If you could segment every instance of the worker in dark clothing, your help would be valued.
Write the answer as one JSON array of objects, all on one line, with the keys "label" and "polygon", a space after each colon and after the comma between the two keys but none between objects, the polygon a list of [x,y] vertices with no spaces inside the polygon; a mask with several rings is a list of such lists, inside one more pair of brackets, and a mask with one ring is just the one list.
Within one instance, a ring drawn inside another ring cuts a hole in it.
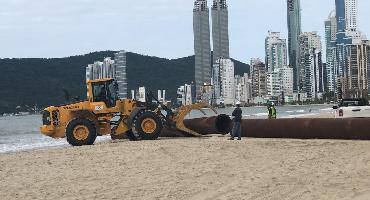
[{"label": "worker in dark clothing", "polygon": [[234,117],[233,122],[234,120],[234,124],[233,129],[231,133],[231,137],[230,140],[234,140],[234,137],[238,136],[238,140],[241,140],[241,127],[242,115],[242,111],[240,107],[240,102],[237,102],[236,105],[237,106],[233,112],[232,115]]}]

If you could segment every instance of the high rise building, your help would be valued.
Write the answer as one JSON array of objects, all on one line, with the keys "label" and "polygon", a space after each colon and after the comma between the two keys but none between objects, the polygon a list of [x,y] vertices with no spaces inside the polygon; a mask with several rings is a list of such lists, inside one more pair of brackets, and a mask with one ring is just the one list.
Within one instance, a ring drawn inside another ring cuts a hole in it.
[{"label": "high rise building", "polygon": [[323,76],[322,53],[321,37],[315,32],[306,32],[301,34],[299,38],[300,46],[300,58],[299,56],[300,64],[300,80],[299,84],[300,92],[306,92],[308,98],[315,99],[319,98],[320,93],[323,93]]},{"label": "high rise building", "polygon": [[281,78],[280,69],[275,69],[274,71],[267,73],[267,96],[271,99],[277,100],[281,95]]},{"label": "high rise building", "polygon": [[115,80],[117,81],[118,87],[118,94],[121,99],[126,99],[128,94],[128,85],[126,69],[126,52],[123,50],[122,50],[117,53],[115,53]]},{"label": "high rise building", "polygon": [[293,69],[287,66],[286,66],[281,69],[280,68],[281,86],[281,91],[283,95],[285,98],[285,102],[289,102],[287,99],[287,97],[292,97],[293,95]]},{"label": "high rise building", "polygon": [[[226,105],[233,105],[235,100],[235,90],[234,69],[234,64],[232,60],[227,58],[221,58],[217,60],[213,67],[214,68],[213,73],[213,80],[218,80],[219,84],[214,82],[214,88],[213,90],[215,94],[211,96],[217,97],[219,93],[220,97],[220,102],[222,102]],[[218,74],[218,77],[214,77],[217,76]],[[217,103],[217,98],[216,100]]]},{"label": "high rise building", "polygon": [[213,5],[211,10],[212,14],[212,25],[213,47],[213,63],[215,63],[217,59],[221,58],[229,58],[229,48],[228,17],[228,6],[226,0],[214,0]]},{"label": "high rise building", "polygon": [[201,96],[201,88],[205,83],[210,85],[211,77],[211,67],[212,69],[211,59],[210,33],[209,12],[209,9],[207,5],[207,0],[195,0],[194,4],[193,15],[194,42],[195,60],[195,77],[196,93],[197,97]]},{"label": "high rise building", "polygon": [[280,69],[287,65],[287,53],[286,40],[280,38],[280,34],[279,32],[275,32],[269,31],[267,36],[265,40],[266,66],[268,72],[270,73],[274,71],[276,69]]},{"label": "high rise building", "polygon": [[345,0],[345,13],[346,25],[346,29],[350,31],[356,31],[357,29],[358,20],[357,19],[358,11],[357,13],[358,4],[358,0]]},{"label": "high rise building", "polygon": [[246,73],[245,72],[243,76],[237,75],[235,77],[235,100],[240,102],[245,105],[247,105],[251,103],[252,102],[251,89],[251,79],[249,79],[249,75]]},{"label": "high rise building", "polygon": [[294,74],[294,90],[298,90],[299,88],[299,81],[300,83],[299,76],[299,44],[298,39],[302,31],[301,26],[301,15],[300,0],[287,0],[287,5],[288,37],[289,65],[293,68]]},{"label": "high rise building", "polygon": [[97,61],[92,64],[89,64],[86,69],[86,80],[92,80],[108,78],[115,78],[115,72],[116,74],[115,66],[115,62],[109,57],[106,58],[105,57],[103,62]]},{"label": "high rise building", "polygon": [[336,5],[336,17],[337,23],[336,44],[336,64],[335,68],[337,76],[336,78],[337,88],[338,97],[341,98],[339,94],[342,94],[342,89],[344,88],[345,82],[342,82],[346,79],[345,77],[347,76],[346,71],[346,66],[348,66],[348,62],[346,58],[347,58],[348,52],[347,53],[348,48],[345,46],[352,44],[352,39],[346,35],[346,29],[347,31],[346,24],[347,24],[346,17],[346,3],[345,5],[346,0],[337,0],[335,1]]},{"label": "high rise building", "polygon": [[336,66],[336,39],[337,27],[336,22],[337,24],[335,12],[336,11],[332,11],[329,15],[328,19],[325,22],[325,30],[326,50],[326,72],[327,76],[326,78],[327,82],[327,86],[326,91],[329,92],[335,92],[336,88]]},{"label": "high rise building", "polygon": [[369,59],[370,41],[366,40],[362,40],[361,44],[354,44],[350,45],[348,53],[349,57],[349,64],[348,68],[346,84],[347,88],[342,91],[345,97],[355,97],[359,98],[363,96],[367,96],[368,91],[369,79]]},{"label": "high rise building", "polygon": [[127,94],[128,90],[127,85],[126,62],[126,52],[124,51],[120,51],[117,53],[115,53],[115,58],[113,61],[110,57],[104,58],[103,62],[97,61],[92,64],[89,64],[86,69],[86,80],[94,80],[98,79],[111,78],[115,79],[118,85],[118,94],[121,99],[123,99],[127,98]]},{"label": "high rise building", "polygon": [[266,68],[264,63],[258,58],[252,58],[251,60],[250,67],[251,65],[252,83],[252,96],[255,97],[260,97],[264,98],[265,97],[267,93],[266,73]]}]

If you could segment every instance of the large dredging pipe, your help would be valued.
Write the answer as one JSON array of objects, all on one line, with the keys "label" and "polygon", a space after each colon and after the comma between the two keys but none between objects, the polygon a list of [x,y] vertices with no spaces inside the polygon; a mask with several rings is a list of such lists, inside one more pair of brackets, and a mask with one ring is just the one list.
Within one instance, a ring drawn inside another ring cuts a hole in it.
[{"label": "large dredging pipe", "polygon": [[[202,135],[217,134],[227,134],[231,131],[232,127],[232,122],[229,116],[227,115],[218,115],[218,116],[189,119],[184,120],[184,125],[188,128]],[[161,133],[161,137],[170,137],[193,136],[191,135],[186,133],[180,132],[177,130],[173,130],[165,128]]]},{"label": "large dredging pipe", "polygon": [[[265,119],[246,119],[242,121],[242,137],[267,138],[281,138],[304,139],[349,139],[370,140],[370,118],[359,118],[337,119],[321,119],[296,118],[292,119],[275,119],[271,120]],[[226,134],[230,132],[232,128],[232,124],[230,118],[226,115],[223,116],[185,120],[185,125],[189,128],[203,135],[214,134]],[[186,134],[181,135],[176,131],[172,131],[167,129],[162,132],[162,137],[191,136]]]},{"label": "large dredging pipe", "polygon": [[242,137],[268,138],[281,138],[304,139],[351,139],[370,140],[370,118],[358,118],[336,119],[318,119],[297,118],[293,119],[276,119],[272,120],[260,119],[253,119],[243,120],[242,125]]}]

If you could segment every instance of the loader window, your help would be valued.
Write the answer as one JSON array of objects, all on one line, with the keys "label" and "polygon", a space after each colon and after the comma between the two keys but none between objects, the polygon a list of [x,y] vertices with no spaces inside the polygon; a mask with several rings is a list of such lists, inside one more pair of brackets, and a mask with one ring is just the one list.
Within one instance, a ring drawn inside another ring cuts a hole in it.
[{"label": "loader window", "polygon": [[116,106],[115,105],[115,103],[117,99],[115,89],[114,91],[114,86],[113,82],[101,82],[103,83],[99,83],[93,84],[93,98],[94,102],[104,102],[108,108]]}]

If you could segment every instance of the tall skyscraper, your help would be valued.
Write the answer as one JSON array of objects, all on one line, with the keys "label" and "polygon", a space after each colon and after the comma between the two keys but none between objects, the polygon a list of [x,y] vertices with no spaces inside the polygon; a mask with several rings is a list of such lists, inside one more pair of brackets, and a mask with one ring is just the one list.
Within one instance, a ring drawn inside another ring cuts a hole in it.
[{"label": "tall skyscraper", "polygon": [[212,12],[212,25],[213,47],[213,63],[215,63],[215,61],[221,57],[224,58],[228,58],[230,57],[229,52],[229,43],[228,22],[228,8],[226,0],[215,0],[213,1]]},{"label": "tall skyscraper", "polygon": [[207,5],[207,0],[195,0],[194,4],[193,17],[194,40],[195,60],[195,76],[196,94],[198,98],[201,94],[201,88],[205,83],[209,84],[211,81],[211,71],[212,67],[211,60],[210,32],[209,13],[209,9]]},{"label": "tall skyscraper", "polygon": [[361,44],[354,44],[350,45],[348,53],[349,59],[347,82],[347,87],[343,92],[346,97],[358,97],[367,96],[368,91],[369,79],[369,59],[370,41],[366,40],[362,40]]},{"label": "tall skyscraper", "polygon": [[322,56],[322,52],[321,37],[315,32],[306,32],[301,34],[299,38],[300,46],[300,59],[299,57],[300,63],[300,68],[299,87],[302,91],[307,93],[308,98],[316,99],[319,97],[319,93],[323,93],[323,73]]},{"label": "tall skyscraper", "polygon": [[302,31],[301,26],[301,15],[300,0],[287,0],[287,5],[288,37],[289,65],[293,68],[294,74],[294,90],[299,90],[299,81],[300,83],[299,76],[299,47],[298,38]]},{"label": "tall skyscraper", "polygon": [[350,31],[356,31],[357,29],[358,20],[357,19],[358,12],[357,11],[358,4],[358,0],[345,0],[345,13],[346,25],[346,29]]},{"label": "tall skyscraper", "polygon": [[281,69],[287,65],[287,53],[286,40],[280,38],[280,33],[278,32],[273,32],[269,31],[267,36],[265,40],[266,66],[268,72],[270,73],[277,69]]},{"label": "tall skyscraper", "polygon": [[336,15],[335,11],[332,11],[329,15],[328,19],[325,22],[325,29],[326,51],[326,72],[327,88],[324,89],[328,92],[335,92],[336,86],[336,66],[336,40],[337,26]]},{"label": "tall skyscraper", "polygon": [[235,100],[235,93],[234,64],[232,60],[227,58],[219,58],[213,66],[213,72],[214,88],[214,96],[217,103],[217,98],[220,98],[220,102],[222,102],[226,105],[233,105]]}]

